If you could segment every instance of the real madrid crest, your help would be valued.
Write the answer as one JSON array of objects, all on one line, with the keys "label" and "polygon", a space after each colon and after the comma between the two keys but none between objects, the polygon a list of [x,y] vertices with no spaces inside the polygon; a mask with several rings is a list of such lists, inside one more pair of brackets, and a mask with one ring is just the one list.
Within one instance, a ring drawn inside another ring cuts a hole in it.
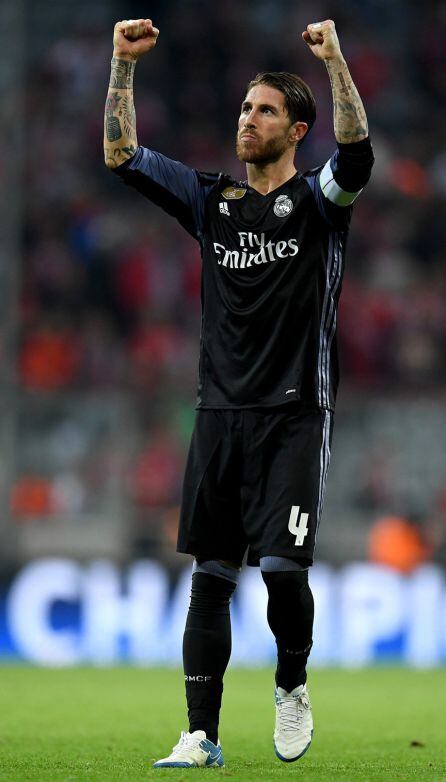
[{"label": "real madrid crest", "polygon": [[274,213],[277,217],[284,217],[290,214],[293,209],[293,203],[291,199],[286,195],[280,195],[276,198],[273,209]]}]

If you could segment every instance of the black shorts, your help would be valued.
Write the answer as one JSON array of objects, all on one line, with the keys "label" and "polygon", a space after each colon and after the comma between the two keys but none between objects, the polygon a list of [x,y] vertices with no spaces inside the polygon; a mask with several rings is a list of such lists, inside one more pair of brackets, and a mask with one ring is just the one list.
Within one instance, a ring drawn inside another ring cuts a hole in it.
[{"label": "black shorts", "polygon": [[261,556],[275,555],[290,558],[305,566],[312,565],[316,535],[322,510],[325,485],[329,463],[333,421],[332,412],[290,404],[282,407],[255,409],[214,409],[198,410],[185,473],[177,551],[195,555],[199,560],[218,559],[240,564],[248,547],[248,565],[258,565]]}]

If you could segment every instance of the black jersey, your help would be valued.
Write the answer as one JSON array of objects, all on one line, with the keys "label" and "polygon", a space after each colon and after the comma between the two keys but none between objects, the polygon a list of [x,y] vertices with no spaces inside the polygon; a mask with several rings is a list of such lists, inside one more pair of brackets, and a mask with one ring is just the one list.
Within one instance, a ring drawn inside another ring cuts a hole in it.
[{"label": "black jersey", "polygon": [[202,317],[197,408],[270,407],[297,400],[326,409],[334,409],[338,378],[338,366],[336,342],[336,310],[342,282],[346,242],[353,200],[369,178],[373,158],[370,141],[340,146],[328,163],[305,174],[297,174],[266,196],[227,175],[202,173],[140,146],[132,158],[115,170],[126,183],[135,187],[179,221],[200,243],[203,263],[202,278]]}]

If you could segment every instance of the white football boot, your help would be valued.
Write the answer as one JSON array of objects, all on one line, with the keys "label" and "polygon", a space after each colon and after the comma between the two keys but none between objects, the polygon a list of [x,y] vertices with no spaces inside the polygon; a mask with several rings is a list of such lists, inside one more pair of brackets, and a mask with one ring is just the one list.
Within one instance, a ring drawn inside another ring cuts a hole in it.
[{"label": "white football boot", "polygon": [[313,733],[313,724],[310,700],[306,685],[300,685],[289,693],[279,686],[275,688],[276,718],[274,736],[274,746],[277,757],[284,762],[292,762],[302,757],[311,744]]},{"label": "white football boot", "polygon": [[168,757],[158,760],[153,765],[154,768],[165,768],[178,767],[182,768],[205,767],[224,767],[224,761],[220,743],[216,745],[206,738],[206,733],[200,729],[191,733],[182,731],[178,744],[174,746],[172,752]]}]

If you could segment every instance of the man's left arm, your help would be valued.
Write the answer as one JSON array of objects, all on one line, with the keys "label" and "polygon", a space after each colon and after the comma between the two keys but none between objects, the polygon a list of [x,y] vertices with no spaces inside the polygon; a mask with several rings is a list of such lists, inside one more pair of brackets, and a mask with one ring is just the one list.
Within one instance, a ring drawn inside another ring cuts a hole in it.
[{"label": "man's left arm", "polygon": [[334,23],[331,19],[326,21],[308,25],[307,30],[302,33],[302,38],[317,58],[324,61],[329,75],[332,89],[334,118],[334,132],[339,149],[322,170],[320,176],[320,185],[326,198],[338,206],[348,206],[355,200],[369,179],[374,159],[371,145],[368,135],[368,125],[364,106],[351,76],[346,62],[342,54]]},{"label": "man's left arm", "polygon": [[334,23],[331,19],[325,21],[308,25],[307,30],[301,34],[303,39],[316,57],[324,61],[330,78],[333,96],[334,116],[334,129],[336,140],[342,144],[360,141],[368,137],[368,127],[366,113],[361,99],[351,76],[346,62],[342,54]]}]

